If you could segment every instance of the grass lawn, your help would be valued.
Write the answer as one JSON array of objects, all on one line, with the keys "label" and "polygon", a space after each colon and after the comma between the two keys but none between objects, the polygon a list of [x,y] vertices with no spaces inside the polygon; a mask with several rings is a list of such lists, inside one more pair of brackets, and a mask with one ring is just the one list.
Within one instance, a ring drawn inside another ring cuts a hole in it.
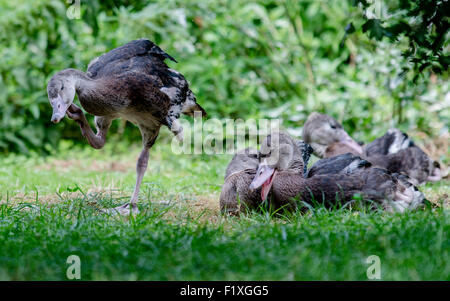
[{"label": "grass lawn", "polygon": [[81,280],[367,280],[366,271],[369,266],[364,260],[371,255],[379,256],[381,263],[381,276],[383,280],[450,280],[450,215],[449,206],[450,182],[446,180],[421,187],[427,198],[438,205],[433,208],[403,214],[345,209],[329,210],[318,208],[306,214],[297,213],[279,218],[257,213],[239,217],[220,216],[218,200],[226,166],[231,155],[176,155],[171,153],[170,145],[160,138],[150,153],[149,168],[143,182],[140,198],[141,213],[133,218],[109,216],[99,213],[98,209],[123,204],[131,195],[135,179],[135,164],[140,148],[108,143],[103,150],[84,149],[65,143],[59,152],[46,158],[36,156],[28,157],[13,155],[0,159],[0,280],[66,280],[67,260],[68,255],[78,255],[81,260]]}]

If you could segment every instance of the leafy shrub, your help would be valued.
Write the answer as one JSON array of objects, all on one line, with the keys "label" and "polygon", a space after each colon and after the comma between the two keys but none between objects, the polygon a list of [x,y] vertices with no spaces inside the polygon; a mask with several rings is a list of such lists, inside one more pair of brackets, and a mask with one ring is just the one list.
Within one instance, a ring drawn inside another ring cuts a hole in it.
[{"label": "leafy shrub", "polygon": [[[66,17],[67,5],[65,1],[28,0],[17,3],[0,0],[0,152],[16,151],[25,152],[29,149],[47,151],[55,146],[61,137],[83,141],[76,124],[67,120],[57,125],[50,124],[51,109],[46,96],[46,83],[55,72],[69,67],[85,70],[90,59],[134,39],[144,37],[154,41],[181,63],[168,63],[187,77],[199,101],[212,118],[281,118],[284,125],[299,132],[306,116],[313,110],[326,112],[340,119],[349,130],[358,131],[359,139],[372,138],[381,134],[390,126],[400,126],[403,130],[418,129],[434,135],[448,123],[450,116],[445,110],[444,98],[448,90],[448,80],[428,72],[413,83],[414,72],[400,73],[410,63],[404,60],[396,44],[373,41],[359,30],[348,36],[344,47],[340,47],[350,17],[356,25],[364,22],[357,7],[344,1],[284,1],[272,0],[250,1],[243,0],[219,1],[160,0],[156,1],[122,1],[81,1],[81,20],[72,20]],[[130,140],[139,137],[137,130],[125,127],[123,137]],[[124,123],[114,122],[110,135],[122,129]]]}]

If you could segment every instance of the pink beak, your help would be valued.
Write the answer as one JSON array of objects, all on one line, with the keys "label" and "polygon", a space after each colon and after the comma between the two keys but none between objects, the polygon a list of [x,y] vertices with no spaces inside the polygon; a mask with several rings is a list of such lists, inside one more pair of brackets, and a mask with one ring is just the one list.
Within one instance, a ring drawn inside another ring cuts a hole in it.
[{"label": "pink beak", "polygon": [[435,164],[433,167],[432,173],[428,176],[427,181],[434,182],[441,180],[443,176],[440,168],[439,164]]},{"label": "pink beak", "polygon": [[356,151],[357,153],[362,154],[363,154],[363,148],[355,141],[345,132],[345,136],[340,142],[346,145],[350,148]]},{"label": "pink beak", "polygon": [[255,177],[249,187],[249,189],[254,190],[262,186],[261,193],[261,197],[262,201],[265,201],[271,189],[273,181],[275,174],[275,169],[271,168],[271,167],[264,163],[263,163],[258,166],[258,169]]},{"label": "pink beak", "polygon": [[68,108],[70,105],[70,103],[66,104],[64,102],[60,95],[57,95],[59,96],[50,103],[52,103],[53,111],[52,115],[51,120],[53,123],[57,123],[61,121],[64,117]]}]

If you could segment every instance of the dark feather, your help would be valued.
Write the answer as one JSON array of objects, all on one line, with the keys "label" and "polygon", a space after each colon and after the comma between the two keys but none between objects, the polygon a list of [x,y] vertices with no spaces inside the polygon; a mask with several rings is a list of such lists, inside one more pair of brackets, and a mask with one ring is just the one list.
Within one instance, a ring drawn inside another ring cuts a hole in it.
[{"label": "dark feather", "polygon": [[[98,80],[102,80],[111,85],[122,85],[127,82],[131,84],[133,88],[128,98],[132,98],[137,106],[147,106],[149,103],[145,100],[150,97],[145,93],[152,93],[157,98],[161,99],[154,104],[160,105],[162,101],[168,103],[163,105],[165,113],[155,115],[162,123],[172,129],[173,121],[179,118],[181,113],[192,115],[194,110],[201,111],[204,117],[207,113],[196,103],[196,99],[193,93],[189,88],[189,84],[182,74],[168,67],[164,61],[167,58],[176,62],[176,60],[165,52],[158,46],[146,39],[140,39],[128,43],[122,46],[112,50],[91,61],[88,67],[87,74],[90,77]],[[140,85],[150,85],[144,87]]]},{"label": "dark feather", "polygon": [[[114,49],[91,61],[88,66],[87,72],[88,76],[94,78],[98,77],[101,73],[106,74],[100,71],[113,62],[125,62],[125,67],[122,63],[122,68],[126,67],[126,64],[129,64],[129,60],[135,57],[146,56],[152,56],[163,62],[166,57],[176,62],[176,60],[165,52],[159,47],[152,42],[146,39],[138,39],[130,42],[124,45]],[[117,71],[113,73],[117,73]]]},{"label": "dark feather", "polygon": [[155,45],[150,49],[149,53],[154,56],[161,58],[162,60],[166,59],[166,58],[171,60],[177,63],[178,63],[175,58],[174,58],[161,49],[159,46]]},{"label": "dark feather", "polygon": [[393,152],[391,151],[393,150],[397,151],[411,146],[413,145],[412,139],[411,141],[407,134],[402,132],[396,128],[390,130],[382,136],[376,139],[370,143],[365,146],[364,151],[366,156],[381,155],[386,155]]},{"label": "dark feather", "polygon": [[[316,175],[330,174],[351,173],[358,169],[362,168],[363,169],[371,166],[371,163],[367,161],[362,159],[358,156],[354,155],[350,153],[345,154],[329,158],[322,159],[316,162],[308,171],[306,175],[307,179]],[[353,163],[354,167],[350,165]]]}]

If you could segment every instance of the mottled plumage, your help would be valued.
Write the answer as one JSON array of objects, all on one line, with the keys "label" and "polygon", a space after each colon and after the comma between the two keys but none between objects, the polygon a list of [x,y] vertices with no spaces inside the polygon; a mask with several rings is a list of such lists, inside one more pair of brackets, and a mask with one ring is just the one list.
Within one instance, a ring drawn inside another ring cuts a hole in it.
[{"label": "mottled plumage", "polygon": [[409,176],[411,181],[415,184],[420,184],[430,181],[436,181],[442,178],[439,163],[433,160],[428,156],[404,133],[397,129],[389,129],[386,134],[376,139],[362,148],[355,147],[355,143],[334,118],[324,114],[312,113],[305,124],[303,130],[303,137],[307,143],[311,144],[316,155],[322,158],[327,158],[349,153],[359,156],[369,161],[375,165],[396,173],[403,173]]},{"label": "mottled plumage", "polygon": [[373,155],[367,158],[373,164],[388,170],[394,173],[402,173],[406,175],[410,178],[410,182],[416,185],[423,184],[430,181],[437,181],[441,179],[441,174],[439,162],[431,160],[429,156],[424,153],[419,147],[414,145],[404,149],[402,149],[395,153],[384,155]]},{"label": "mottled plumage", "polygon": [[[308,171],[306,179],[298,168],[304,164],[299,162],[299,157],[297,156],[275,158],[270,167],[264,167],[265,163],[261,162],[253,183],[262,184],[265,191],[264,185],[268,186],[271,193],[268,199],[274,209],[282,208],[289,209],[297,208],[299,201],[312,205],[316,203],[322,203],[328,207],[352,201],[354,194],[360,194],[364,199],[374,201],[380,204],[387,210],[392,211],[396,210],[400,211],[417,208],[423,201],[423,196],[416,188],[399,176],[383,169],[371,167],[370,163],[354,155],[348,154],[333,158],[321,160]],[[275,148],[292,148],[294,154],[302,153],[300,149],[293,150],[300,147],[298,143],[293,143],[293,139],[283,135],[277,145],[272,145],[269,151],[265,151],[270,158],[272,153],[283,153]],[[272,175],[267,175],[266,168],[273,170]],[[259,179],[260,175],[265,175],[263,179]],[[273,140],[273,136],[267,139]],[[263,145],[271,143],[263,142]]]},{"label": "mottled plumage", "polygon": [[94,78],[101,77],[110,73],[116,74],[121,72],[120,69],[123,68],[124,64],[117,64],[118,62],[127,63],[129,64],[131,58],[144,58],[148,56],[153,57],[160,62],[167,58],[175,62],[177,62],[174,58],[166,53],[160,48],[152,42],[146,39],[138,39],[130,42],[122,46],[116,48],[94,59],[89,63],[87,73],[88,76]]},{"label": "mottled plumage", "polygon": [[364,155],[368,157],[375,155],[384,155],[393,154],[403,149],[414,146],[413,140],[409,139],[407,134],[397,129],[393,128],[387,131],[384,135],[376,139],[364,147]]},{"label": "mottled plumage", "polygon": [[[166,58],[176,61],[151,41],[143,39],[130,42],[125,45],[112,50],[91,61],[86,74],[76,69],[67,69],[59,72],[50,79],[47,88],[49,100],[53,108],[52,122],[59,122],[65,115],[79,123],[83,134],[93,148],[100,148],[104,145],[107,132],[112,121],[117,118],[122,118],[130,121],[138,126],[142,135],[144,148],[138,160],[137,169],[138,176],[131,202],[133,209],[138,197],[140,183],[147,167],[148,151],[156,140],[161,126],[166,125],[178,138],[182,140],[182,128],[178,120],[181,114],[193,115],[194,111],[198,111],[204,116],[205,112],[196,102],[195,97],[183,75],[167,66],[164,62]],[[95,115],[95,123],[97,130],[97,134],[93,133],[81,109],[72,103],[76,92],[82,106],[88,113]]]}]

